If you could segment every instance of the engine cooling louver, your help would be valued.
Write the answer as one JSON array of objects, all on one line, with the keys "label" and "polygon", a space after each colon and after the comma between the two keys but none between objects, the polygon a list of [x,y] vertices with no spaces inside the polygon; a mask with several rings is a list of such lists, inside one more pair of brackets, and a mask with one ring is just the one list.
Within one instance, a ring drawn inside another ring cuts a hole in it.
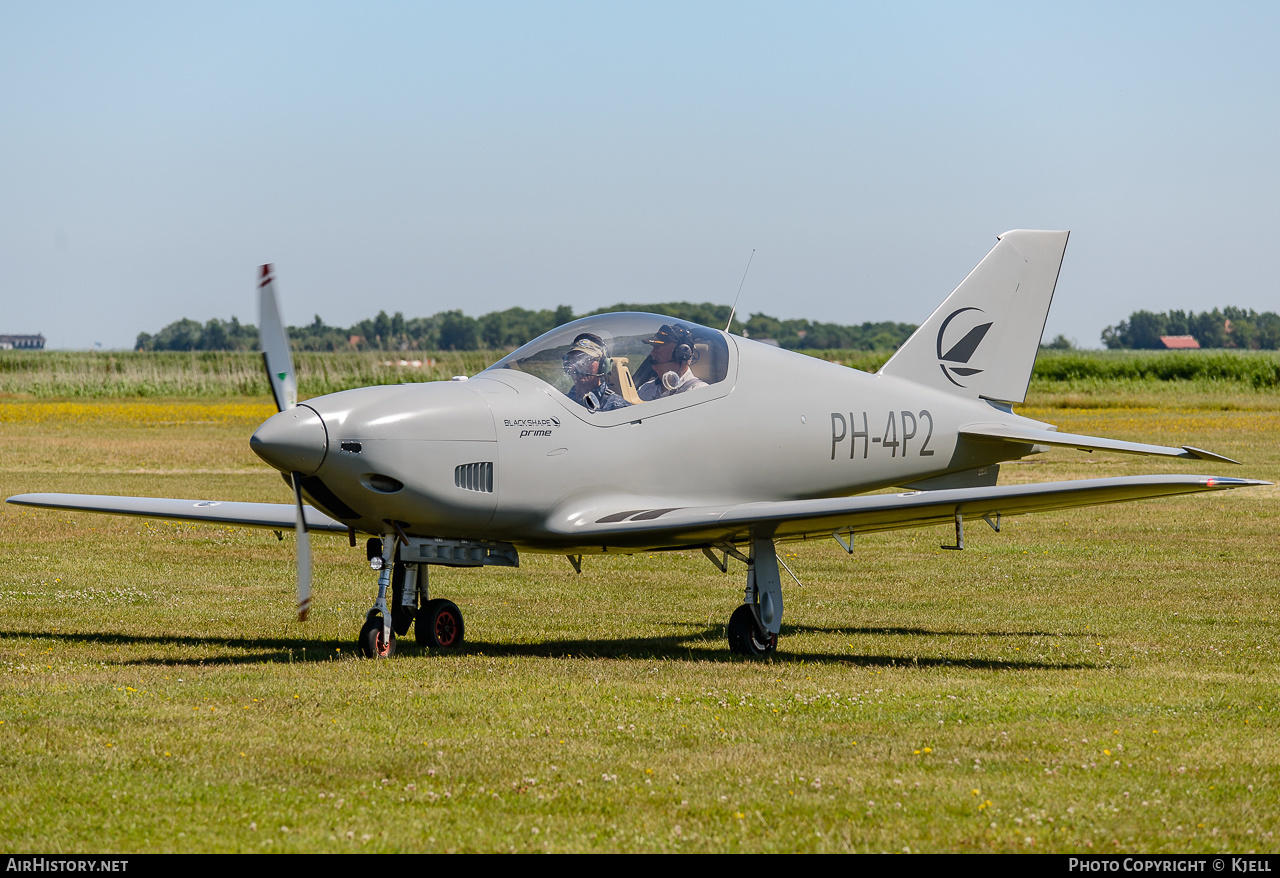
[{"label": "engine cooling louver", "polygon": [[493,462],[480,462],[460,465],[455,468],[455,486],[467,490],[489,493],[493,493]]}]

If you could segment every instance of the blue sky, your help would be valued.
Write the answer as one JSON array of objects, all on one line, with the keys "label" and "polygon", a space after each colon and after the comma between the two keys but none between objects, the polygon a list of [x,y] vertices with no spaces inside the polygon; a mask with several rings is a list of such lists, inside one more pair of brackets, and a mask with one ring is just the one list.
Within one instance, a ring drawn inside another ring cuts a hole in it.
[{"label": "blue sky", "polygon": [[1101,329],[1139,308],[1204,310],[1226,304],[1280,311],[1275,272],[1280,194],[1277,8],[1266,4],[447,3],[1,3],[0,15],[0,282],[5,304],[0,332],[43,332],[53,347],[122,347],[180,317],[256,320],[253,281],[257,264],[276,262],[287,321],[345,325],[382,310],[420,316],[455,307],[474,315],[509,306],[587,310],[621,301],[731,301],[752,248],[757,251],[739,309],[854,324],[866,320],[922,321],[1008,228],[1073,230],[1047,330],[1096,347]]}]

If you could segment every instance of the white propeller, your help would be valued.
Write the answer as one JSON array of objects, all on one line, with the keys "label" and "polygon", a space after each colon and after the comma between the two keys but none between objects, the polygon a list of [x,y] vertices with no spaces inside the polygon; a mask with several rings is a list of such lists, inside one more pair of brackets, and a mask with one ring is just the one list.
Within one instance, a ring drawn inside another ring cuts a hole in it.
[{"label": "white propeller", "polygon": [[[282,320],[274,286],[274,276],[271,264],[262,265],[259,286],[260,345],[264,367],[279,411],[295,408],[297,404],[297,382],[291,356],[287,330]],[[298,472],[292,472],[290,476],[294,492],[296,511],[295,528],[296,532],[298,615],[299,621],[305,621],[310,610],[312,569],[309,536],[306,526],[300,479]]]},{"label": "white propeller", "polygon": [[274,277],[271,264],[261,266],[261,277],[259,283],[260,347],[265,367],[278,410],[283,411],[297,406],[297,385],[291,357],[287,330],[283,323],[274,289]]},{"label": "white propeller", "polygon": [[309,613],[311,602],[312,563],[309,536],[305,523],[300,478],[296,472],[292,476],[296,506],[296,520],[295,524],[297,561],[297,609],[299,622],[305,621]]}]

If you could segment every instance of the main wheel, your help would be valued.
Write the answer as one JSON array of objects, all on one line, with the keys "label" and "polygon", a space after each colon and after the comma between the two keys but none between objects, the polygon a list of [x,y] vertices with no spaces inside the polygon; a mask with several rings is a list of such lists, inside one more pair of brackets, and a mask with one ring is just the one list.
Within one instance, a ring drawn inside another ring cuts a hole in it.
[{"label": "main wheel", "polygon": [[441,599],[432,599],[418,611],[415,627],[417,644],[431,648],[456,648],[462,645],[464,634],[464,624],[461,612],[453,602]]},{"label": "main wheel", "polygon": [[390,639],[384,641],[383,634],[383,621],[380,613],[371,613],[360,631],[359,640],[359,647],[363,655],[368,658],[389,658],[395,654],[396,646],[394,630],[390,635]]},{"label": "main wheel", "polygon": [[766,632],[760,632],[752,607],[743,603],[732,613],[727,629],[727,638],[731,651],[744,656],[757,657],[774,652],[776,648],[776,637]]}]

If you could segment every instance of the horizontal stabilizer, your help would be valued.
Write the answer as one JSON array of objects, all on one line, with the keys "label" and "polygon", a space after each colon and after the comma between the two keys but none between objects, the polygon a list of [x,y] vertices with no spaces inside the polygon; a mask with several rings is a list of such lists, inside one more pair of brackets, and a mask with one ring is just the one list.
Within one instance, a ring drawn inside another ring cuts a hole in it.
[{"label": "horizontal stabilizer", "polygon": [[962,438],[979,441],[995,441],[1019,444],[1034,444],[1073,448],[1084,451],[1107,451],[1132,454],[1172,457],[1224,463],[1239,464],[1236,460],[1191,446],[1171,447],[1050,431],[1000,425],[968,425],[959,432]]}]

